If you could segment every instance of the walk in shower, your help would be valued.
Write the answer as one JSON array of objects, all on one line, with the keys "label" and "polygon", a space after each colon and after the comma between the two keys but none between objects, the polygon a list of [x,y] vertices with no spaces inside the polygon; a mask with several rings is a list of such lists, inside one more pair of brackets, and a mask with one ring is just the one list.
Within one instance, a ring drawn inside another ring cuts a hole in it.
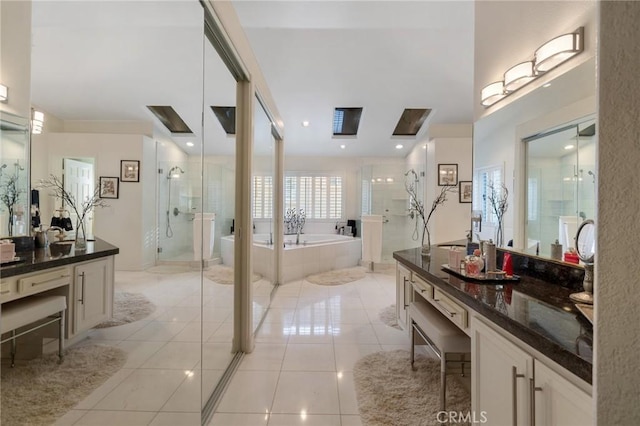
[{"label": "walk in shower", "polygon": [[409,216],[409,197],[405,189],[404,182],[405,164],[383,164],[381,165],[369,165],[361,167],[360,174],[361,214],[366,215],[372,214],[383,216],[382,247],[382,263],[394,263],[392,252],[421,244],[410,239],[416,221]]}]

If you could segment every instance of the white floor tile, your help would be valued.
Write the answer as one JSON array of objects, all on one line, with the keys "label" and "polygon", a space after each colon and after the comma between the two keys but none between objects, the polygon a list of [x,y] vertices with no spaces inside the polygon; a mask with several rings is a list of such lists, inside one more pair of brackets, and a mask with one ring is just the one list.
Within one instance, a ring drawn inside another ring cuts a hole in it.
[{"label": "white floor tile", "polygon": [[337,344],[378,344],[378,339],[371,324],[341,324],[334,326],[333,331],[334,342]]},{"label": "white floor tile", "polygon": [[329,344],[298,344],[288,343],[282,366],[282,371],[327,371],[332,372],[336,371],[335,366],[335,360],[333,346]]},{"label": "white floor tile", "polygon": [[108,379],[100,386],[73,408],[77,410],[88,409],[94,408],[98,402],[99,402],[106,396],[116,387],[122,383],[125,379],[135,371],[134,369],[126,369],[122,368]]},{"label": "white floor tile", "polygon": [[404,330],[399,330],[395,328],[384,325],[374,325],[373,328],[380,344],[383,345],[401,345],[410,344],[410,339],[408,333]]},{"label": "white floor tile", "polygon": [[117,347],[124,350],[127,354],[127,359],[123,367],[124,368],[138,368],[160,349],[166,344],[166,342],[158,341],[147,342],[145,341],[124,341],[118,343]]},{"label": "white floor tile", "polygon": [[335,344],[334,348],[336,360],[336,368],[338,372],[352,371],[355,364],[358,360],[365,356],[382,350],[379,344],[370,345]]},{"label": "white floor tile", "polygon": [[280,372],[262,371],[237,371],[234,375],[232,380],[223,397],[218,408],[217,412],[228,413],[268,413],[271,407]]},{"label": "white floor tile", "polygon": [[93,408],[102,410],[139,411],[159,411],[162,407],[176,390],[185,378],[185,372],[178,370],[137,369],[117,386]]},{"label": "white floor tile", "polygon": [[273,413],[290,414],[299,414],[304,411],[308,414],[339,414],[339,403],[336,373],[324,372],[281,372],[273,404]]},{"label": "white floor tile", "polygon": [[266,426],[269,415],[267,414],[248,414],[240,413],[242,414],[228,413],[215,413],[208,425],[211,426]]},{"label": "white floor tile", "polygon": [[242,362],[238,370],[251,370],[266,371],[270,370],[277,371],[281,370],[287,344],[256,343],[255,347],[252,353],[244,355]]},{"label": "white floor tile", "polygon": [[179,332],[183,330],[187,323],[185,322],[161,322],[153,320],[138,331],[127,338],[126,340],[157,341],[168,341],[175,337]]},{"label": "white floor tile", "polygon": [[156,412],[138,411],[111,411],[91,410],[84,415],[75,425],[90,426],[107,426],[120,425],[135,426],[148,425],[156,415]]},{"label": "white floor tile", "polygon": [[186,342],[168,342],[146,361],[141,367],[145,369],[169,369],[192,370],[199,363],[201,356],[200,351],[201,347],[200,343]]},{"label": "white floor tile", "polygon": [[201,426],[201,413],[175,413],[161,412],[156,415],[153,420],[149,425],[152,426]]},{"label": "white floor tile", "polygon": [[268,425],[271,426],[341,426],[340,416],[336,415],[311,415],[304,413],[300,414],[272,414],[269,419]]},{"label": "white floor tile", "polygon": [[64,415],[55,421],[54,426],[69,426],[73,425],[83,416],[89,411],[86,410],[78,410],[74,409],[69,411]]},{"label": "white floor tile", "polygon": [[351,372],[343,372],[338,374],[338,388],[341,414],[353,415],[357,415],[359,414],[356,394],[353,373]]},{"label": "white floor tile", "polygon": [[201,413],[201,402],[203,397],[201,387],[201,371],[192,371],[188,374],[185,374],[185,378],[184,380],[175,392],[163,406],[161,410],[164,412],[182,412]]},{"label": "white floor tile", "polygon": [[362,426],[362,422],[360,416],[358,415],[342,415],[341,418],[341,425],[344,426]]}]

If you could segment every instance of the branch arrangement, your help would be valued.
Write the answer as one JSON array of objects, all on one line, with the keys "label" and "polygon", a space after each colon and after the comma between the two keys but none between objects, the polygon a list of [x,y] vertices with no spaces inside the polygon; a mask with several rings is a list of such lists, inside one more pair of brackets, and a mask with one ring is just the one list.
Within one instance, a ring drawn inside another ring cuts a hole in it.
[{"label": "branch arrangement", "polygon": [[423,224],[422,245],[425,246],[425,235],[427,238],[427,245],[430,245],[430,232],[428,226],[431,218],[438,206],[444,204],[447,200],[447,193],[453,192],[457,192],[457,186],[445,186],[441,187],[440,191],[433,201],[430,210],[427,215],[423,202],[419,200],[417,195],[418,187],[418,177],[416,173],[412,168],[409,171],[405,173],[405,188],[410,198],[410,206],[409,211],[418,215],[422,220]]},{"label": "branch arrangement", "polygon": [[56,175],[49,175],[51,176],[47,179],[40,180],[38,187],[42,189],[49,189],[53,197],[61,199],[65,205],[69,206],[74,211],[77,216],[79,223],[84,223],[84,220],[87,214],[97,207],[103,208],[109,206],[104,200],[99,197],[100,191],[100,186],[96,184],[93,194],[78,204],[74,196],[67,192],[64,187],[63,183]]},{"label": "branch arrangement", "polygon": [[16,162],[16,171],[12,174],[3,174],[2,170],[6,168],[6,164],[0,168],[0,200],[7,210],[9,215],[8,222],[8,235],[13,235],[13,227],[14,209],[20,198],[21,194],[27,192],[22,188],[20,188],[19,173],[20,168]]},{"label": "branch arrangement", "polygon": [[496,245],[501,247],[503,244],[503,219],[508,207],[508,203],[507,201],[509,193],[507,188],[502,182],[497,185],[492,181],[489,186],[489,190],[487,197],[493,213],[495,214],[498,225],[496,235]]}]

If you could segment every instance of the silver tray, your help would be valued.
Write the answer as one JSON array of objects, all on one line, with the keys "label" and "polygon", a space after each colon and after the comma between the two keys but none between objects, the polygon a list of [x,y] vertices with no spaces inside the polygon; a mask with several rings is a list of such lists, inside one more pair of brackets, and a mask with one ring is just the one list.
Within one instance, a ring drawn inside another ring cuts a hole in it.
[{"label": "silver tray", "polygon": [[467,275],[465,271],[461,269],[451,267],[447,264],[443,264],[442,269],[446,272],[456,276],[465,280],[488,283],[502,283],[507,282],[511,283],[520,281],[520,276],[516,275],[508,276],[503,271],[499,270],[492,273],[481,273],[477,275]]}]

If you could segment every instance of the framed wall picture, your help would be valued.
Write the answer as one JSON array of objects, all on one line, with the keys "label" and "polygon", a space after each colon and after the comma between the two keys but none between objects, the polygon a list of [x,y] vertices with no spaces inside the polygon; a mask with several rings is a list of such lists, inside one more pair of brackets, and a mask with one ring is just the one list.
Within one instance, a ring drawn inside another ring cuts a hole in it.
[{"label": "framed wall picture", "polygon": [[100,187],[99,196],[101,198],[106,198],[115,199],[119,198],[119,177],[102,177],[102,175],[99,179],[99,183]]},{"label": "framed wall picture", "polygon": [[473,185],[472,181],[459,181],[459,203],[472,203],[472,193]]},{"label": "framed wall picture", "polygon": [[453,186],[458,185],[458,164],[438,164],[438,186]]},{"label": "framed wall picture", "polygon": [[140,176],[139,174],[140,170],[140,161],[134,160],[121,160],[121,169],[120,180],[123,182],[139,182]]}]

